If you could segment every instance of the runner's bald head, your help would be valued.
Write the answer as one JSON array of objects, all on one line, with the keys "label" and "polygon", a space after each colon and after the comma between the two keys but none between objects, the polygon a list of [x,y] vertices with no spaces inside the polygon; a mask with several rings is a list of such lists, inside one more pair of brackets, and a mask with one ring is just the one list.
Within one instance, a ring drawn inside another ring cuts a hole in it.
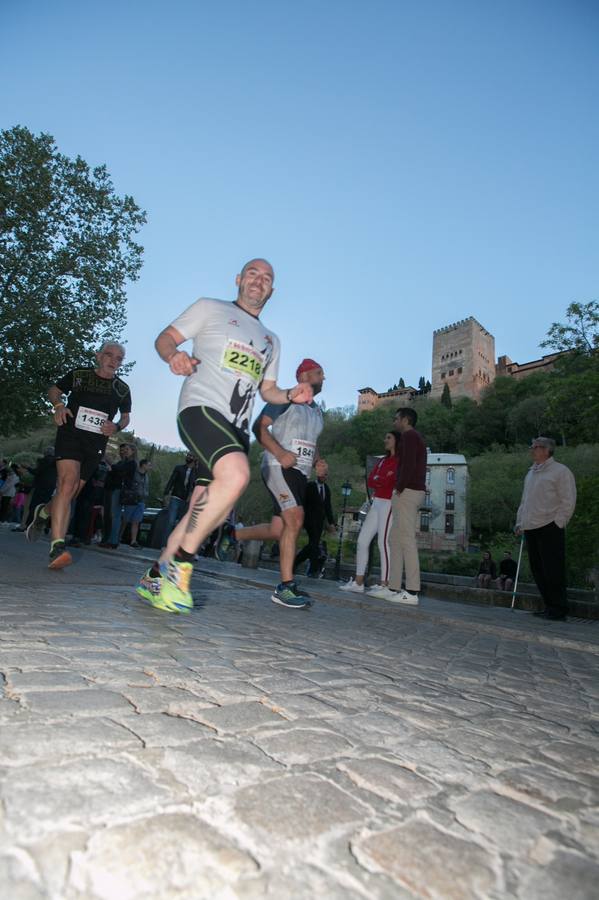
[{"label": "runner's bald head", "polygon": [[272,276],[272,281],[274,284],[274,270],[272,266],[269,261],[264,258],[253,258],[244,264],[240,273],[240,277],[242,278],[248,269],[252,268],[257,263],[263,264],[269,268]]}]

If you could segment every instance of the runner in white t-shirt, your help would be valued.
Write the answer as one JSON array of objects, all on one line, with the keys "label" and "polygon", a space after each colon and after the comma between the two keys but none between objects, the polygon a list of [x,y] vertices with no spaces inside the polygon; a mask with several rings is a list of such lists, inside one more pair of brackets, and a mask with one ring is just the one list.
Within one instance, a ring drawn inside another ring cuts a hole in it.
[{"label": "runner in white t-shirt", "polygon": [[[267,260],[257,258],[247,262],[236,279],[239,294],[234,302],[202,298],[193,304],[160,333],[155,348],[173,373],[185,377],[179,401],[177,423],[182,440],[199,461],[199,473],[187,512],[172,532],[158,562],[141,578],[137,593],[158,608],[174,612],[188,612],[193,606],[190,588],[193,559],[201,543],[222,523],[249,483],[248,449],[249,445],[249,424],[256,392],[268,403],[309,403],[314,393],[305,382],[285,391],[277,386],[280,345],[278,337],[259,322],[259,315],[273,292],[274,272]],[[193,340],[192,354],[177,348],[187,340]]]},{"label": "runner in white t-shirt", "polygon": [[[297,538],[304,521],[304,505],[307,481],[317,457],[317,441],[324,424],[321,408],[313,403],[300,405],[289,403],[278,405],[267,403],[255,423],[253,429],[255,436],[265,449],[261,466],[262,478],[273,499],[273,516],[270,522],[244,528],[237,527],[224,534],[217,550],[217,556],[223,554],[230,537],[239,541],[256,540],[279,540],[281,581],[272,595],[273,602],[292,608],[300,608],[310,604],[309,595],[298,588],[293,576],[293,567],[296,551]],[[315,396],[321,391],[325,377],[322,367],[312,359],[304,359],[296,370],[297,383],[309,383]]]}]

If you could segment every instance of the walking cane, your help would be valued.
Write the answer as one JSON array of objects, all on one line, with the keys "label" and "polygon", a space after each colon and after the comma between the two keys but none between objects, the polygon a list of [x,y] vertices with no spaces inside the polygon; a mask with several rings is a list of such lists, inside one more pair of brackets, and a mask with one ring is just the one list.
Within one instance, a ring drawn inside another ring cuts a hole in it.
[{"label": "walking cane", "polygon": [[523,545],[524,541],[524,536],[522,533],[521,538],[519,552],[517,565],[517,569],[515,579],[512,599],[511,604],[511,608],[513,611],[517,590],[518,580],[519,576],[522,554]]}]

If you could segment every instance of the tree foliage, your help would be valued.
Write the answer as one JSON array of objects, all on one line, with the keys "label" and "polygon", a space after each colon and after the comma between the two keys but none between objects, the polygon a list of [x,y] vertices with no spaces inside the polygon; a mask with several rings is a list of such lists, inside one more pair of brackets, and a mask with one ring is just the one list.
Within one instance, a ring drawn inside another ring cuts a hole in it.
[{"label": "tree foliage", "polygon": [[64,370],[91,362],[93,352],[105,339],[118,339],[125,325],[125,283],[138,277],[142,262],[142,248],[133,238],[147,219],[130,196],[118,197],[105,165],[92,168],[79,156],[72,160],[59,152],[50,134],[33,135],[28,129],[19,126],[0,132],[0,328],[3,338],[0,355],[4,386],[0,401],[0,434],[10,434],[32,422],[46,408],[45,389]]},{"label": "tree foliage", "polygon": [[553,323],[548,332],[545,340],[541,343],[542,347],[561,352],[571,350],[586,354],[591,354],[599,348],[599,301],[591,301],[587,303],[572,302],[566,310],[566,323]]},{"label": "tree foliage", "polygon": [[440,402],[441,404],[451,410],[452,404],[452,400],[449,385],[445,382],[443,389]]}]

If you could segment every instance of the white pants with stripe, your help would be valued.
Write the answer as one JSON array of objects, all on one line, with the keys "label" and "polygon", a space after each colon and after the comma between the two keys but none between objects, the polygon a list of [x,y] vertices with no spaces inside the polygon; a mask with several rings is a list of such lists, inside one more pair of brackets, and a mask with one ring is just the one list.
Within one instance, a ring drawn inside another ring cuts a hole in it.
[{"label": "white pants with stripe", "polygon": [[381,580],[387,583],[389,576],[389,536],[392,517],[391,500],[375,497],[360,531],[357,547],[357,561],[356,574],[363,577],[367,567],[370,543],[377,534],[378,542],[381,564]]}]

